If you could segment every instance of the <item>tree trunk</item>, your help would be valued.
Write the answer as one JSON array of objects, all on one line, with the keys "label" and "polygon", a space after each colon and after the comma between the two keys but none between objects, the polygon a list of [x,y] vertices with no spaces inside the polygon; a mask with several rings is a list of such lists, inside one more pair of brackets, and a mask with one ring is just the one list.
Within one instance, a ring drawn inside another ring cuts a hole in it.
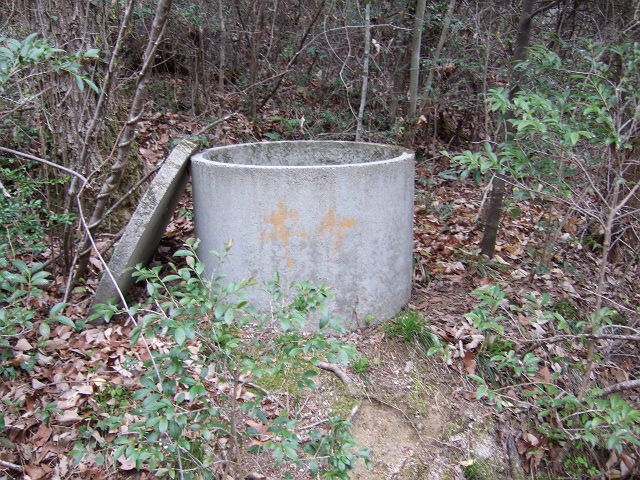
[{"label": "tree trunk", "polygon": [[368,83],[371,34],[370,30],[371,24],[370,20],[371,14],[370,16],[371,9],[370,2],[368,2],[365,7],[365,17],[364,60],[362,82],[362,86],[359,109],[357,119],[357,123],[355,140],[360,142],[362,135],[362,129],[364,113],[366,102]]},{"label": "tree trunk", "polygon": [[[226,47],[227,37],[223,6],[223,0],[218,0],[218,15],[220,27],[220,46],[219,53],[220,57],[219,61],[218,80],[218,92],[222,100],[225,83],[226,57]],[[223,102],[221,99],[221,105]]]},{"label": "tree trunk", "polygon": [[[130,27],[134,8],[134,0],[127,0],[124,5],[124,10],[115,45],[111,54],[108,67],[104,77],[103,83],[93,116],[88,123],[87,129],[83,136],[82,146],[77,163],[81,173],[86,175],[89,168],[89,156],[93,153],[91,148],[95,143],[98,132],[104,121],[104,115],[113,85],[118,61],[124,44],[124,40]],[[74,232],[71,225],[65,225],[62,236],[63,248],[65,259],[65,271],[69,272],[72,267],[70,258],[73,251],[73,238]],[[68,213],[72,212],[74,207],[73,203],[76,199],[81,187],[78,178],[74,176],[71,182],[65,199],[64,212]]]},{"label": "tree trunk", "polygon": [[[492,259],[495,253],[495,248],[502,210],[504,202],[504,195],[506,183],[506,177],[499,172],[494,177],[492,184],[492,191],[488,209],[485,216],[485,225],[481,247],[481,254],[485,255]],[[514,52],[512,60],[514,65],[518,62],[524,60],[526,56],[526,49],[529,43],[535,0],[524,0],[522,7],[522,11],[519,23]],[[517,70],[512,68],[511,77],[511,88],[509,92],[510,99],[512,100],[519,87],[519,82],[522,76],[522,70]],[[505,122],[505,136],[507,139],[510,135],[508,117]]]},{"label": "tree trunk", "polygon": [[110,173],[103,185],[97,197],[93,211],[87,225],[87,229],[81,249],[77,268],[72,282],[72,286],[85,276],[90,253],[91,237],[101,222],[103,213],[109,199],[120,183],[126,166],[130,149],[134,140],[136,127],[142,115],[147,91],[147,87],[155,57],[156,51],[164,32],[172,2],[172,0],[159,0],[150,33],[143,59],[143,64],[138,75],[137,85],[127,121],[123,129],[118,146],[116,160],[111,166]]},{"label": "tree trunk", "polygon": [[445,18],[443,27],[436,50],[432,59],[432,63],[424,90],[425,94],[425,99],[429,94],[433,81],[436,64],[439,60],[444,43],[448,34],[448,31],[456,4],[456,0],[450,0]]},{"label": "tree trunk", "polygon": [[410,78],[409,85],[409,107],[408,112],[410,118],[414,117],[416,113],[418,94],[419,78],[421,54],[421,46],[426,0],[418,0],[417,4],[413,32],[411,55]]},{"label": "tree trunk", "polygon": [[483,238],[481,244],[481,254],[486,255],[491,258],[495,253],[495,248],[496,242],[504,200],[504,194],[506,183],[504,174],[497,173],[493,179],[491,193],[485,216],[485,226]]}]

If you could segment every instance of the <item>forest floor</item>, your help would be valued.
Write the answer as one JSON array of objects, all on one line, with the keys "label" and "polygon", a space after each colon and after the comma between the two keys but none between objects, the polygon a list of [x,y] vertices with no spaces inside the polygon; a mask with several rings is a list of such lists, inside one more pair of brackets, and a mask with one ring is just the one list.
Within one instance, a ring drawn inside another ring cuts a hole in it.
[{"label": "forest floor", "polygon": [[[486,186],[463,183],[437,175],[448,167],[441,158],[418,162],[416,176],[414,247],[415,266],[413,292],[405,314],[413,315],[445,344],[451,345],[453,354],[448,363],[440,356],[426,357],[427,345],[413,339],[404,342],[398,320],[344,334],[341,338],[352,343],[369,364],[346,371],[350,386],[328,371],[319,371],[317,389],[292,393],[286,376],[266,390],[281,403],[297,402],[301,431],[308,425],[321,425],[336,412],[352,420],[354,438],[373,451],[371,472],[360,462],[350,478],[363,479],[398,479],[531,478],[537,475],[555,478],[546,466],[560,448],[537,432],[535,415],[513,404],[499,412],[487,402],[475,400],[476,385],[466,375],[480,372],[478,332],[465,316],[477,303],[472,290],[500,282],[512,303],[524,305],[524,295],[549,293],[555,300],[554,308],[567,314],[588,311],[594,300],[597,254],[576,240],[587,227],[582,218],[566,217],[564,208],[526,201],[511,206],[503,217],[496,257],[491,262],[476,255],[482,233],[477,220]],[[123,367],[127,357],[145,358],[140,346],[131,349],[128,341],[133,325],[117,321],[77,332],[64,325],[52,327],[50,340],[38,341],[37,324],[18,346],[25,355],[37,350],[39,360],[33,369],[13,379],[4,379],[0,387],[5,425],[0,448],[0,478],[58,479],[63,478],[154,478],[153,471],[136,472],[125,462],[100,467],[93,457],[76,465],[69,454],[78,439],[78,427],[98,412],[103,384],[137,388],[137,374]],[[140,154],[150,166],[164,158],[169,139],[198,129],[179,118],[161,116],[141,125]],[[603,342],[600,362],[593,376],[601,387],[628,379],[639,351],[610,351]],[[637,265],[611,265],[607,278],[610,297],[632,311],[640,304],[640,293],[633,281],[637,276]],[[187,214],[189,199],[184,197],[181,214],[173,219],[153,261],[165,263],[175,248],[193,234],[193,223]],[[245,461],[254,478],[282,479],[287,469],[295,479],[312,478],[297,466],[275,468],[270,452],[259,455],[247,454]],[[551,324],[520,325],[515,314],[505,323],[505,337],[520,347],[526,340],[521,328],[529,329],[527,339],[553,333]],[[72,298],[65,314],[74,320],[85,316],[96,280],[92,277]],[[586,358],[586,348],[578,343],[545,345],[543,355],[566,355],[578,360]],[[44,295],[42,308],[59,302],[64,281],[59,277]],[[58,411],[47,418],[40,412],[53,401]],[[640,392],[627,391],[627,400],[640,406]],[[555,224],[562,228],[553,245],[548,242]],[[553,367],[550,361],[538,372],[543,381]],[[224,131],[232,132],[246,127],[241,119]],[[624,464],[618,460],[608,467],[622,469]],[[628,324],[639,321],[629,312]],[[99,262],[93,262],[94,274],[100,269]]]}]

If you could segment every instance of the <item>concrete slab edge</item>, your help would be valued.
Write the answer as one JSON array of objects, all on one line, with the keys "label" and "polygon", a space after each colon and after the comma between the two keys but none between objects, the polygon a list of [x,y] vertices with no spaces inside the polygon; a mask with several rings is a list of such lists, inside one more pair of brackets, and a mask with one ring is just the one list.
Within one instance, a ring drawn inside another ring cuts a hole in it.
[{"label": "concrete slab edge", "polygon": [[146,265],[155,251],[173,214],[189,178],[189,161],[192,154],[200,147],[192,141],[184,139],[172,150],[142,198],[124,231],[122,237],[116,245],[108,266],[116,282],[115,286],[110,276],[104,273],[100,281],[93,298],[90,311],[94,311],[96,305],[107,302],[111,298],[118,296],[117,288],[125,295],[134,284],[135,280],[127,269],[141,263]]}]

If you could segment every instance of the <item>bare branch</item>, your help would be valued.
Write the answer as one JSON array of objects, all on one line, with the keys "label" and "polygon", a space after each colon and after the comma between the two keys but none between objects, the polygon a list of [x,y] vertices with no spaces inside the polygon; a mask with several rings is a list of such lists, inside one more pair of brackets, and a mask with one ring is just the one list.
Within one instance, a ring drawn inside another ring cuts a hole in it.
[{"label": "bare branch", "polygon": [[18,465],[4,460],[0,460],[0,466],[19,472],[24,473],[24,468],[19,465]]},{"label": "bare branch", "polygon": [[547,4],[542,6],[535,11],[530,15],[530,19],[538,15],[539,14],[544,12],[556,6],[564,1],[565,0],[558,0],[550,2]]},{"label": "bare branch", "polygon": [[20,152],[4,147],[0,146],[0,150],[5,152],[42,163],[70,174],[76,177],[83,182],[83,185],[88,182],[84,176],[77,172],[73,170],[63,166],[47,160],[28,154]]},{"label": "bare branch", "polygon": [[602,390],[601,396],[607,396],[613,393],[621,391],[640,388],[640,379],[635,379],[637,380],[632,380],[621,382],[617,384],[612,385]]},{"label": "bare branch", "polygon": [[346,373],[340,366],[331,363],[320,361],[314,365],[324,370],[329,371],[335,374],[346,386],[351,396],[357,396],[358,393],[354,386],[352,381]]}]

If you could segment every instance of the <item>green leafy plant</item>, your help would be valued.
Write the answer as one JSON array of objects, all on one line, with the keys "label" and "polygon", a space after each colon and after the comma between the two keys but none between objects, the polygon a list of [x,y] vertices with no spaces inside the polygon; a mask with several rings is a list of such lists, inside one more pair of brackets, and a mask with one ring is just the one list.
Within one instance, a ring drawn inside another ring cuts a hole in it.
[{"label": "green leafy plant", "polygon": [[362,374],[367,373],[370,367],[370,363],[369,359],[363,356],[360,356],[352,361],[351,366],[354,372],[358,374]]},{"label": "green leafy plant", "polygon": [[[561,314],[553,310],[554,302],[550,295],[539,295],[525,294],[523,306],[512,305],[500,287],[495,285],[473,292],[480,301],[479,305],[464,317],[474,321],[474,326],[488,336],[480,351],[493,353],[490,358],[491,371],[499,374],[489,374],[487,369],[478,369],[477,374],[468,375],[479,384],[476,390],[476,399],[487,398],[499,411],[506,405],[510,406],[528,404],[535,414],[535,427],[542,435],[559,444],[571,442],[578,450],[582,445],[620,452],[627,448],[640,445],[640,413],[618,395],[604,396],[598,388],[591,388],[583,395],[571,389],[567,376],[569,372],[584,369],[580,360],[543,380],[538,374],[544,358],[533,352],[517,353],[511,342],[505,341],[503,323],[507,317],[496,312],[513,312],[523,324],[528,323],[533,326],[543,323],[556,331],[568,330],[568,324]],[[608,309],[590,314],[590,324],[606,325],[616,312]],[[496,341],[501,351],[495,351]]]},{"label": "green leafy plant", "polygon": [[363,459],[368,467],[371,467],[370,458],[371,450],[362,448],[353,453],[357,444],[353,439],[350,432],[351,423],[339,417],[329,418],[328,425],[329,434],[324,436],[315,430],[311,435],[312,440],[304,445],[304,450],[311,458],[309,465],[309,472],[315,476],[319,474],[326,478],[335,478],[349,480],[348,472],[353,469],[358,458]]},{"label": "green leafy plant", "polygon": [[294,133],[296,128],[300,127],[304,123],[299,119],[290,119],[279,116],[272,116],[267,119],[273,124],[276,129],[276,132],[267,132],[263,135],[273,141],[278,141],[283,139],[283,137],[290,137]]},{"label": "green leafy plant", "polygon": [[478,289],[473,292],[480,302],[472,311],[463,316],[472,322],[474,327],[480,332],[493,332],[501,335],[504,334],[504,329],[501,323],[506,317],[501,313],[505,305],[506,295],[502,290],[499,285],[488,285],[486,288]]},{"label": "green leafy plant", "polygon": [[132,402],[132,391],[128,388],[121,385],[117,385],[110,383],[99,385],[98,390],[94,395],[94,399],[98,404],[100,408],[100,411],[105,412],[112,416],[128,410]]},{"label": "green leafy plant", "polygon": [[[22,260],[14,259],[9,261],[6,257],[6,245],[0,245],[0,303],[4,304],[0,312],[0,374],[14,378],[17,374],[17,368],[25,370],[32,370],[37,359],[37,353],[29,348],[18,347],[18,342],[25,339],[26,335],[35,328],[34,324],[38,311],[35,307],[38,301],[42,299],[43,289],[48,286],[50,273],[43,270],[43,265],[39,263],[28,264]],[[61,314],[66,304],[60,303],[53,307],[45,321],[41,322],[37,336],[45,340],[49,338],[50,332],[49,323],[56,321],[74,327],[76,326],[69,318]]]},{"label": "green leafy plant", "polygon": [[[5,92],[9,86],[14,87],[19,83],[24,72],[35,68],[42,68],[37,74],[42,75],[47,71],[51,71],[57,74],[64,72],[73,76],[81,91],[87,85],[98,94],[99,89],[82,71],[81,59],[99,59],[99,50],[93,49],[82,51],[70,56],[66,54],[64,50],[53,47],[45,40],[38,39],[38,33],[33,33],[22,40],[0,36],[0,93]],[[30,72],[31,76],[37,72]],[[21,95],[26,94],[23,90]]]},{"label": "green leafy plant", "polygon": [[412,310],[404,310],[393,319],[383,325],[384,332],[392,338],[397,337],[401,338],[403,341],[408,342],[414,339],[425,327],[424,323],[417,312]]},{"label": "green leafy plant", "polygon": [[16,256],[27,251],[39,254],[45,247],[46,233],[55,227],[71,224],[74,215],[68,214],[57,214],[46,208],[43,190],[65,183],[66,179],[55,180],[37,177],[31,172],[28,165],[22,165],[15,160],[9,159],[0,162],[0,183],[4,188],[4,194],[0,196],[0,223],[4,226],[0,231],[0,244],[4,244],[11,249],[11,256]]},{"label": "green leafy plant", "polygon": [[447,364],[450,360],[450,351],[440,344],[439,339],[431,331],[424,320],[417,311],[411,310],[404,310],[398,314],[395,318],[383,325],[383,329],[386,335],[392,338],[400,338],[403,342],[410,343],[418,350],[428,356],[438,353],[442,354],[446,358]]},{"label": "green leafy plant", "polygon": [[[299,388],[314,388],[315,364],[320,361],[334,362],[346,365],[357,353],[354,348],[333,337],[325,335],[326,330],[337,325],[338,320],[330,318],[323,303],[330,294],[326,287],[303,282],[293,284],[294,295],[287,302],[277,274],[267,287],[277,307],[272,314],[259,315],[246,299],[245,290],[252,281],[226,282],[215,274],[210,281],[196,255],[197,241],[189,240],[184,248],[173,254],[184,266],[170,265],[168,275],[159,266],[148,269],[137,266],[133,275],[146,283],[148,299],[144,303],[131,306],[125,313],[136,319],[137,325],[132,332],[131,345],[142,342],[148,345],[158,339],[166,348],[155,349],[149,346],[149,356],[140,380],[141,388],[131,394],[133,422],[127,428],[127,434],[116,437],[112,444],[87,441],[91,429],[114,428],[101,420],[86,430],[84,444],[79,443],[73,454],[79,460],[89,451],[112,451],[115,459],[123,457],[137,468],[148,467],[158,475],[212,478],[215,473],[237,476],[242,473],[242,458],[252,452],[271,451],[277,464],[284,461],[306,466],[312,474],[333,478],[347,478],[356,458],[369,458],[366,449],[353,453],[354,442],[349,432],[349,424],[340,419],[329,419],[331,427],[325,434],[315,429],[308,432],[313,441],[301,444],[296,433],[297,420],[284,410],[267,414],[263,408],[264,392],[246,394],[242,400],[239,396],[248,378],[270,378],[295,365],[304,366],[297,378]],[[319,333],[310,336],[297,330],[310,312],[319,314]],[[276,336],[250,335],[243,330],[259,331],[276,322],[284,333]],[[108,305],[97,310],[94,316],[112,318],[115,307]],[[244,443],[253,444],[247,454]],[[227,252],[215,255],[222,261]],[[214,389],[222,381],[227,387]]]}]

